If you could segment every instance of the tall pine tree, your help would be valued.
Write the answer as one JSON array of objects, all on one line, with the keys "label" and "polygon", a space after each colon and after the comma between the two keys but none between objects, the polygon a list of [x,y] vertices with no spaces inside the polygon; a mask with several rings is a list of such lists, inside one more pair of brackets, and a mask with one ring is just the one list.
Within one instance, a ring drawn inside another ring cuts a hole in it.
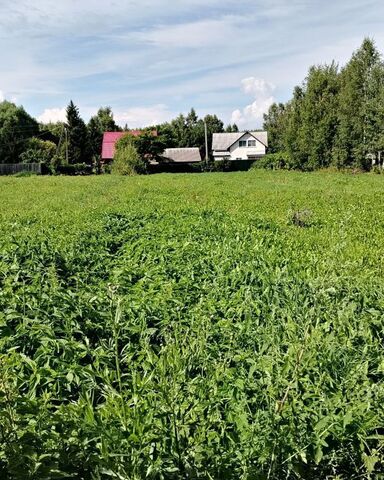
[{"label": "tall pine tree", "polygon": [[80,117],[78,108],[74,104],[72,100],[71,100],[66,110],[67,117],[67,121],[66,125],[68,134],[68,161],[70,164],[83,163],[91,163],[91,154],[87,129],[85,123]]}]

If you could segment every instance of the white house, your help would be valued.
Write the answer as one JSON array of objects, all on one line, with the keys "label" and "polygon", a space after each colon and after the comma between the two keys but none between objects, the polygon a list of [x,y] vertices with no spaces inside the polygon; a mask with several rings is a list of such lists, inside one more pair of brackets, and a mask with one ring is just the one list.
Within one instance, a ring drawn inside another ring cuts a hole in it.
[{"label": "white house", "polygon": [[255,160],[265,155],[268,144],[268,136],[266,132],[245,131],[247,132],[225,133],[217,133],[213,134],[212,148],[214,160]]}]

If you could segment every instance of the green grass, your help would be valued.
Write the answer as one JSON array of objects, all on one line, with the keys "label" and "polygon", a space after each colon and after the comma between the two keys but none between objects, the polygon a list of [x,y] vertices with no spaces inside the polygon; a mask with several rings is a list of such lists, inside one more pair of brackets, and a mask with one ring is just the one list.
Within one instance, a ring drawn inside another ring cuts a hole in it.
[{"label": "green grass", "polygon": [[321,173],[266,172],[257,170],[244,173],[163,175],[127,178],[115,176],[0,178],[0,479],[31,479],[75,478],[84,479],[245,479],[384,478],[384,351],[384,217],[382,176]]}]

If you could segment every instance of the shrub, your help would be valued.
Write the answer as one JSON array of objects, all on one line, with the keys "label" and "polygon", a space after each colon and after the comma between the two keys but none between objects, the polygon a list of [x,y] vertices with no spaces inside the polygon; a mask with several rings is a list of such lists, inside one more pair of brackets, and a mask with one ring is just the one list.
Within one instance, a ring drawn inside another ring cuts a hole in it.
[{"label": "shrub", "polygon": [[313,225],[313,213],[311,210],[305,209],[307,210],[303,210],[293,211],[289,212],[289,223],[302,228],[307,227],[309,227]]},{"label": "shrub", "polygon": [[261,159],[257,160],[252,164],[252,168],[256,168],[273,169],[273,170],[280,169],[289,169],[290,167],[289,155],[284,152],[279,152],[275,153],[271,153],[267,154],[263,157]]},{"label": "shrub", "polygon": [[384,173],[384,172],[383,168],[377,165],[374,165],[371,170],[371,172],[376,174],[380,174]]},{"label": "shrub", "polygon": [[22,163],[41,163],[47,165],[51,163],[56,154],[57,147],[53,142],[49,141],[45,141],[34,137],[28,140],[26,150],[20,155],[20,159]]},{"label": "shrub", "polygon": [[28,171],[20,171],[22,172],[18,172],[12,175],[13,177],[20,178],[26,177],[37,176],[38,174],[39,173]]},{"label": "shrub", "polygon": [[78,164],[70,164],[58,165],[56,168],[56,173],[67,175],[88,175],[92,173],[92,166],[88,165],[84,163],[80,163]]},{"label": "shrub", "polygon": [[133,144],[125,142],[120,144],[119,141],[116,147],[116,151],[112,165],[112,173],[120,175],[130,175],[143,174],[147,172],[147,167],[145,161],[141,158]]},{"label": "shrub", "polygon": [[218,160],[220,161],[214,161],[212,171],[219,172],[223,172],[230,171],[231,169],[231,161],[229,160]]}]

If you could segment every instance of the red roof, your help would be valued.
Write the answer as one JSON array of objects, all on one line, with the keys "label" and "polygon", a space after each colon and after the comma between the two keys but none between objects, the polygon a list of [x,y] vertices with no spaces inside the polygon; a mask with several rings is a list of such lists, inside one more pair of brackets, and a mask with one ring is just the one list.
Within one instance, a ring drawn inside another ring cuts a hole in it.
[{"label": "red roof", "polygon": [[[103,134],[102,151],[102,159],[109,160],[113,159],[115,151],[115,144],[120,138],[128,133],[132,135],[137,136],[141,135],[144,132],[141,130],[130,130],[129,132],[125,131],[126,132],[106,132]],[[153,131],[152,134],[157,137],[157,131]]]}]

